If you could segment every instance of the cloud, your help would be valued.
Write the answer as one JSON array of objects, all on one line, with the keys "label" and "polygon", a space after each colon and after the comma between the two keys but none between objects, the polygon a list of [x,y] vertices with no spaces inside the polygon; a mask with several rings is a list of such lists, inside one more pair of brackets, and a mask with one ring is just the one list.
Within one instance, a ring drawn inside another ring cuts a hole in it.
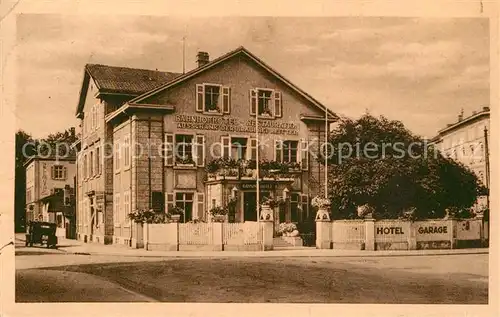
[{"label": "cloud", "polygon": [[318,47],[313,45],[301,44],[296,44],[296,45],[285,47],[284,51],[286,52],[302,54],[308,53],[318,50]]}]

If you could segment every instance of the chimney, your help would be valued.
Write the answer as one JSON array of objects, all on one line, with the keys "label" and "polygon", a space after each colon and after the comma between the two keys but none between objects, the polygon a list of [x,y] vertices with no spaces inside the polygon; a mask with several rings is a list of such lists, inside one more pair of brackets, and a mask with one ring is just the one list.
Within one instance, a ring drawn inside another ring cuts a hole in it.
[{"label": "chimney", "polygon": [[486,111],[484,112],[489,111],[490,111],[490,107],[486,106],[484,108],[483,106],[483,111]]},{"label": "chimney", "polygon": [[71,136],[73,136],[74,138],[75,134],[75,127],[71,127],[70,130]]},{"label": "chimney", "polygon": [[463,108],[458,116],[458,120],[459,122],[463,120],[464,114]]},{"label": "chimney", "polygon": [[201,67],[209,63],[209,54],[206,52],[199,51],[197,55],[197,61],[198,67]]}]

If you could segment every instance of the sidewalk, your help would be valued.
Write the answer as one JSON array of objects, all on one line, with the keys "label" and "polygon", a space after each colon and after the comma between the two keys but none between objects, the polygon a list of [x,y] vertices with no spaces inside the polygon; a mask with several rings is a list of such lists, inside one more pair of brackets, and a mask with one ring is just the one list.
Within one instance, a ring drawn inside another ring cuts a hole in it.
[{"label": "sidewalk", "polygon": [[62,239],[59,243],[58,250],[69,254],[92,255],[108,255],[139,257],[282,257],[286,256],[297,257],[377,257],[400,256],[418,256],[441,255],[474,254],[488,254],[489,248],[465,249],[422,250],[381,251],[342,250],[306,248],[286,249],[282,249],[270,251],[149,251],[142,249],[135,249],[124,246],[110,245],[105,245],[94,243],[85,243],[76,240]]}]

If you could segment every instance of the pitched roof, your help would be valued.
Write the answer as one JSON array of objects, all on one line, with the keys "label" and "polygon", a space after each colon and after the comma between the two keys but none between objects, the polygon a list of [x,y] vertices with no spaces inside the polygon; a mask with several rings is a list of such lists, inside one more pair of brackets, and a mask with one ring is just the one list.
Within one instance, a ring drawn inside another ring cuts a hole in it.
[{"label": "pitched roof", "polygon": [[323,111],[325,111],[336,120],[339,116],[301,89],[295,85],[275,70],[266,64],[260,59],[253,54],[244,47],[241,46],[230,52],[217,58],[201,67],[196,68],[170,81],[165,83],[154,89],[130,100],[127,104],[132,104],[140,102],[147,98],[186,80],[223,62],[239,54],[244,54],[274,76],[279,79],[287,85],[305,98],[317,107]]},{"label": "pitched roof", "polygon": [[133,96],[137,96],[160,86],[163,84],[172,80],[182,74],[179,73],[156,71],[157,70],[137,69],[133,68],[112,66],[99,64],[86,64],[84,70],[84,78],[83,80],[76,112],[77,117],[80,115],[83,109],[88,88],[90,77],[94,80],[100,93],[113,93],[128,94]]},{"label": "pitched roof", "polygon": [[135,94],[139,95],[148,91],[156,88],[170,81],[180,75],[179,73],[150,70],[111,66],[98,64],[88,64],[84,67],[95,82],[100,92],[122,93]]}]

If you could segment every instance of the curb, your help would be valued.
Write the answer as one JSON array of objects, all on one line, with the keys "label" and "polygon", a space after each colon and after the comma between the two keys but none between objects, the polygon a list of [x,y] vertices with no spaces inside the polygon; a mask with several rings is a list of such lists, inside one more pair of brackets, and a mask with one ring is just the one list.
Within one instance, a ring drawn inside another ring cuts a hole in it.
[{"label": "curb", "polygon": [[111,256],[129,257],[160,258],[234,258],[255,257],[260,258],[305,257],[315,258],[322,257],[362,258],[371,257],[397,257],[420,256],[464,255],[485,254],[489,254],[488,248],[485,250],[469,250],[462,252],[426,252],[418,253],[414,252],[410,253],[402,253],[405,251],[394,253],[382,253],[378,254],[374,253],[357,253],[353,254],[325,253],[304,254],[296,253],[287,254],[287,252],[265,251],[250,254],[246,253],[222,253],[213,253],[215,254],[193,252],[190,254],[185,253],[179,254],[177,252],[169,254],[132,254],[96,252],[75,252],[63,251],[66,253],[76,255]]}]

